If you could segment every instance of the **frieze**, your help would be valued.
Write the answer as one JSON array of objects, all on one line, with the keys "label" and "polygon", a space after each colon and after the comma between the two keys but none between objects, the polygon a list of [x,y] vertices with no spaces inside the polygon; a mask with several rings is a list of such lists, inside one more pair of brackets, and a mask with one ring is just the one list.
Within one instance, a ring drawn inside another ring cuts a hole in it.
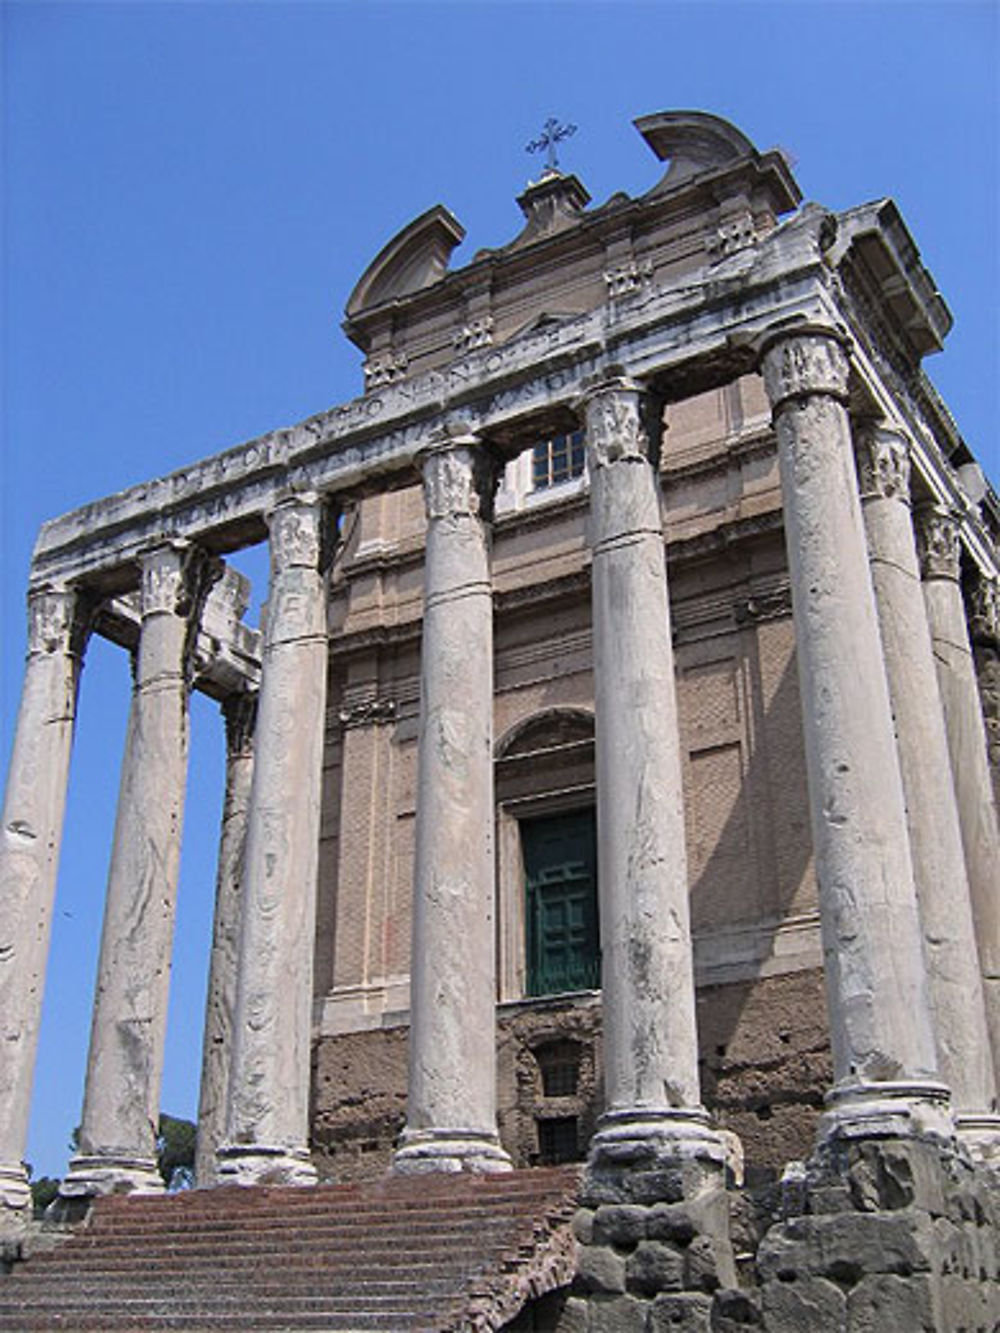
[{"label": "frieze", "polygon": [[765,345],[760,365],[771,409],[776,412],[788,399],[818,394],[830,395],[846,402],[849,367],[849,362],[839,336],[833,331],[804,330],[799,332],[792,330],[775,336]]},{"label": "frieze", "polygon": [[384,725],[395,721],[398,713],[397,700],[389,698],[383,699],[373,697],[340,709],[338,716],[339,720],[344,729],[378,725]]},{"label": "frieze", "polygon": [[908,504],[910,496],[910,452],[908,440],[900,433],[866,423],[858,429],[855,439],[855,451],[860,493],[863,498],[897,499]]},{"label": "frieze", "polygon": [[915,528],[922,579],[947,579],[958,581],[960,574],[960,556],[959,523],[956,515],[948,509],[934,505],[918,507],[915,516]]}]

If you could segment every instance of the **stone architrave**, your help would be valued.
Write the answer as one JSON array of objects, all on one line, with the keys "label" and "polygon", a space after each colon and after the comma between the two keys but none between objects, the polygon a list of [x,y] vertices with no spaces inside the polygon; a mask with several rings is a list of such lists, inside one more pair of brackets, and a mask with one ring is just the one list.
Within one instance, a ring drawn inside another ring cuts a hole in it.
[{"label": "stone architrave", "polygon": [[969,623],[987,741],[987,754],[994,795],[994,805],[1000,813],[1000,579],[984,577],[981,573],[971,591],[969,614]]},{"label": "stone architrave", "polygon": [[995,1068],[1000,1067],[1000,842],[988,766],[985,729],[960,585],[960,557],[958,523],[954,515],[938,506],[922,506],[916,512],[923,587],[943,709],[966,864],[987,1018]]},{"label": "stone architrave", "polygon": [[393,1162],[397,1171],[510,1170],[510,1160],[499,1144],[496,1117],[493,732],[493,663],[490,529],[497,472],[495,461],[479,438],[457,434],[423,456],[422,469],[427,519],[411,978],[411,1014],[407,1123]]},{"label": "stone architrave", "polygon": [[950,1087],[958,1131],[974,1150],[988,1153],[1000,1148],[1000,1118],[996,1114],[996,1086],[987,1028],[961,834],[910,510],[910,465],[908,440],[899,433],[866,421],[856,431],[855,444],[864,521],[889,692],[894,718],[916,889],[922,923],[929,990],[940,1076]]},{"label": "stone architrave", "polygon": [[659,1159],[701,1158],[717,1164],[725,1157],[722,1139],[712,1131],[700,1099],[695,1001],[679,735],[664,544],[655,458],[648,429],[649,403],[636,385],[622,378],[597,385],[584,400],[590,493],[593,600],[598,858],[601,939],[605,1110],[591,1145],[591,1171]]},{"label": "stone architrave", "polygon": [[187,766],[190,656],[193,634],[214,568],[199,549],[186,542],[167,542],[148,551],[140,560],[140,630],[104,916],[79,1145],[59,1192],[63,1200],[110,1192],[157,1192],[164,1188],[155,1163],[170,968]]},{"label": "stone architrave", "polygon": [[0,1014],[3,1018],[0,1051],[0,1240],[21,1232],[31,1212],[31,1198],[24,1161],[54,896],[55,891],[79,679],[87,628],[76,591],[44,587],[29,592],[28,646],[22,693],[0,829]]},{"label": "stone architrave", "polygon": [[219,1183],[313,1184],[316,1177],[308,1149],[313,960],[327,670],[326,582],[323,566],[328,508],[321,496],[296,493],[280,502],[269,514],[271,568],[243,872],[242,915],[225,1142],[217,1152]]},{"label": "stone architrave", "polygon": [[257,691],[248,691],[229,696],[222,705],[226,736],[226,783],[219,850],[212,945],[210,956],[195,1159],[195,1181],[201,1187],[215,1182],[216,1152],[225,1139],[233,1024],[237,984],[244,855],[253,764],[253,737],[257,708]]},{"label": "stone architrave", "polygon": [[848,358],[841,338],[830,328],[802,324],[764,338],[761,365],[778,444],[803,716],[803,724],[835,1080],[820,1129],[821,1139],[870,1134],[952,1133],[947,1090],[939,1080],[902,786],[855,470],[847,406]]}]

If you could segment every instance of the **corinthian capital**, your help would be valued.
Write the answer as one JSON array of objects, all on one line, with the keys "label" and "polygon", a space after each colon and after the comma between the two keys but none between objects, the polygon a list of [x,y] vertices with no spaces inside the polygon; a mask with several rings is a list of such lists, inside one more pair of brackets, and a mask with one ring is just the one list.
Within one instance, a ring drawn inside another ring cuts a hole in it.
[{"label": "corinthian capital", "polygon": [[45,587],[29,590],[28,599],[28,654],[81,654],[89,624],[82,598],[75,589]]},{"label": "corinthian capital", "polygon": [[842,336],[832,329],[801,326],[786,331],[776,332],[765,339],[761,354],[760,368],[773,413],[789,400],[818,394],[831,396],[846,403],[849,363]]},{"label": "corinthian capital", "polygon": [[468,516],[490,521],[493,513],[493,501],[500,474],[497,459],[479,437],[472,434],[462,434],[437,441],[421,456],[420,463],[422,474],[427,521],[451,517]]},{"label": "corinthian capital", "polygon": [[1000,579],[988,577],[981,573],[969,593],[969,624],[972,640],[977,643],[1000,650]]},{"label": "corinthian capital", "polygon": [[908,505],[910,497],[910,462],[909,443],[902,433],[869,423],[861,423],[856,430],[854,442],[860,493],[863,498],[897,499]]},{"label": "corinthian capital", "polygon": [[591,471],[625,458],[650,458],[650,433],[647,427],[649,401],[639,386],[626,379],[614,379],[594,387],[584,398],[588,460]]},{"label": "corinthian capital", "polygon": [[924,579],[947,579],[958,581],[960,574],[959,520],[952,511],[936,504],[919,507],[915,515],[915,524],[918,552],[920,558],[921,574]]},{"label": "corinthian capital", "polygon": [[288,496],[277,503],[267,516],[272,571],[277,573],[294,566],[316,569],[320,567],[322,546],[323,499],[312,492]]}]

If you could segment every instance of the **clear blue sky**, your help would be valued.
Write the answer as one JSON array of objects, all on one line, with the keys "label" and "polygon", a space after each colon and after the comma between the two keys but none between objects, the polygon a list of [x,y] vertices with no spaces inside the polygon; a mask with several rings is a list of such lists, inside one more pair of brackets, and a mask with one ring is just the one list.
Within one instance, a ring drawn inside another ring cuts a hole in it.
[{"label": "clear blue sky", "polygon": [[[523,149],[551,113],[579,125],[562,158],[600,202],[616,189],[638,194],[657,180],[658,166],[629,122],[637,115],[675,108],[703,108],[733,120],[762,150],[779,144],[791,153],[805,196],[837,209],[886,195],[894,196],[957,320],[946,351],[927,366],[992,479],[998,480],[998,4],[952,2],[627,3],[375,3],[44,3],[3,5],[3,451],[0,460],[0,752],[6,765],[18,699],[24,643],[23,593],[33,539],[43,519],[331,405],[360,391],[360,356],[337,328],[347,295],[372,256],[399,227],[438,201],[453,209],[469,233],[454,262],[512,238],[521,220],[513,198],[539,166]],[[95,641],[84,673],[29,1156],[38,1174],[62,1174],[67,1136],[79,1117],[91,1001],[129,684],[123,653]],[[194,1115],[221,785],[222,730],[216,707],[197,698],[163,1106],[174,1114]]]}]

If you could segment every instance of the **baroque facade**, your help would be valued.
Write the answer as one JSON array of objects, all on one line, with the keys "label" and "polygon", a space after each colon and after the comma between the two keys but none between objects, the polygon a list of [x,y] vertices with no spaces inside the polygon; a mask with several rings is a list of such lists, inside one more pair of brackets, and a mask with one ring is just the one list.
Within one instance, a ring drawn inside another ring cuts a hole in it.
[{"label": "baroque facade", "polygon": [[[709,114],[664,112],[635,122],[665,174],[641,199],[619,194],[594,209],[579,179],[550,168],[519,197],[525,226],[509,244],[448,269],[463,228],[442,206],[421,215],[378,253],[349,298],[345,331],[364,353],[364,393],[341,406],[45,524],[31,565],[29,655],[3,822],[1,996],[7,1038],[0,1075],[0,1187],[8,1231],[28,1205],[22,1160],[79,670],[88,634],[103,634],[132,653],[134,686],[110,876],[79,1149],[62,1188],[65,1206],[117,1189],[157,1190],[154,1145],[185,772],[187,695],[198,688],[221,702],[228,756],[199,1123],[200,1183],[353,1180],[385,1172],[485,1170],[586,1159],[578,1303],[659,1300],[656,1280],[604,1281],[625,1241],[599,1212],[781,1185],[781,1242],[805,1275],[818,1241],[788,1236],[789,1218],[820,1211],[874,1145],[896,1144],[908,1167],[978,1189],[1000,1154],[1000,916],[996,806],[999,505],[920,365],[945,340],[951,317],[891,200],[834,213],[802,201],[786,160]],[[249,588],[225,555],[266,539],[272,571],[262,627],[244,624]],[[731,1226],[713,1214],[705,1232],[731,1253]],[[651,1182],[679,1168],[675,1197]],[[769,1244],[748,1222],[743,1246]]]}]

